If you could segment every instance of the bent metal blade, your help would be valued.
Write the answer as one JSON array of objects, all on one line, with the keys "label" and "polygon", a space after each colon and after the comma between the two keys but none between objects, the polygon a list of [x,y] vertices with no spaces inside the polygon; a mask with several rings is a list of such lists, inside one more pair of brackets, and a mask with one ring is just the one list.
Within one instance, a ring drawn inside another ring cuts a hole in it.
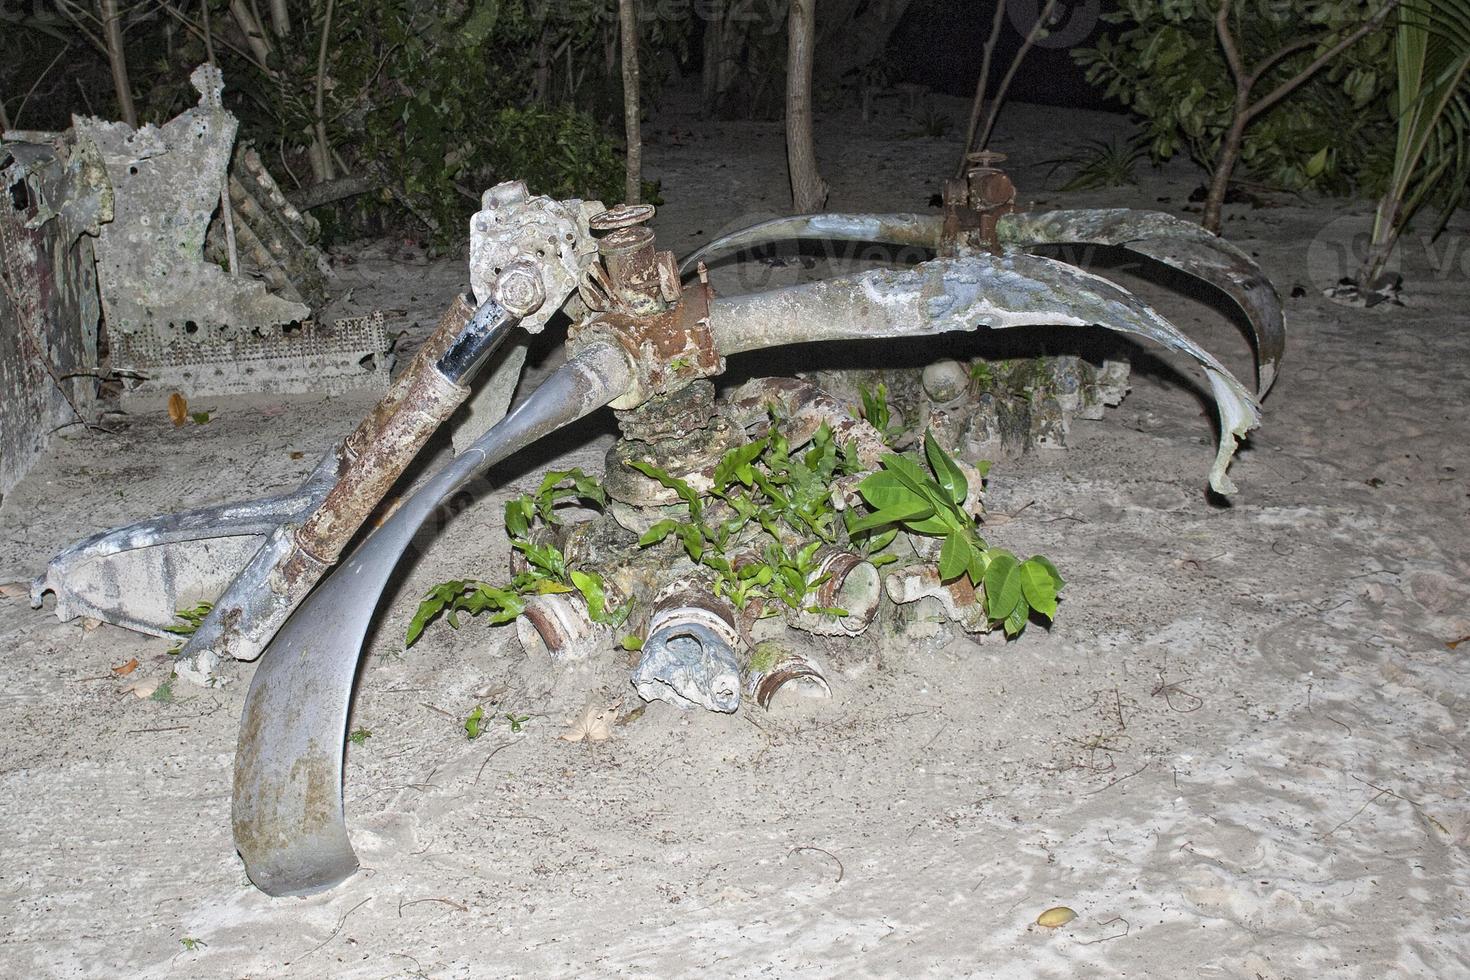
[{"label": "bent metal blade", "polygon": [[328,889],[351,875],[358,865],[345,824],[342,791],[342,769],[348,709],[361,646],[377,602],[398,561],[420,527],[445,500],[490,465],[614,399],[633,383],[627,356],[615,345],[593,342],[550,376],[529,398],[440,471],[382,524],[303,602],[270,643],[253,678],[242,717],[235,764],[232,823],[236,845],[252,881],[270,895],[302,895]]}]

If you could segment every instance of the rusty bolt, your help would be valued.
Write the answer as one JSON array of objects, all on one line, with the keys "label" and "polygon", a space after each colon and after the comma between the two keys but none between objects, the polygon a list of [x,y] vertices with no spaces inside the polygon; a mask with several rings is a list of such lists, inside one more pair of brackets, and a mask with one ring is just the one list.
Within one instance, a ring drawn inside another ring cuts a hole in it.
[{"label": "rusty bolt", "polygon": [[538,310],[546,300],[545,290],[538,269],[529,263],[521,262],[508,266],[498,279],[494,288],[495,299],[503,308],[521,318],[527,317]]},{"label": "rusty bolt", "polygon": [[589,227],[595,231],[610,231],[642,224],[652,219],[656,209],[651,205],[630,205],[624,204],[602,212],[589,219]]}]

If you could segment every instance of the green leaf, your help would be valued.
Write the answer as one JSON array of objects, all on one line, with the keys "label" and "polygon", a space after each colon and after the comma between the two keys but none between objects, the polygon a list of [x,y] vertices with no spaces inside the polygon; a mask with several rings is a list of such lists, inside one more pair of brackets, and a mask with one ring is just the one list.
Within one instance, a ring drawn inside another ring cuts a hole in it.
[{"label": "green leaf", "polygon": [[1051,561],[1045,557],[1040,555],[1035,555],[1028,559],[1028,563],[1034,563],[1047,571],[1053,580],[1054,585],[1054,589],[1057,593],[1064,587],[1065,582]]},{"label": "green leaf", "polygon": [[573,584],[587,603],[589,616],[595,623],[603,616],[606,600],[601,575],[591,574],[578,570],[571,570],[570,575]]},{"label": "green leaf", "polygon": [[767,438],[733,448],[725,454],[715,468],[713,475],[715,489],[722,491],[731,483],[738,479],[744,485],[748,487],[752,485],[754,475],[751,464],[759,458],[769,444]]},{"label": "green leaf", "polygon": [[861,518],[852,519],[850,511],[847,527],[849,534],[856,534],[874,528],[930,517],[934,512],[933,506],[922,500],[912,500],[911,502],[887,508]]},{"label": "green leaf", "polygon": [[963,505],[969,490],[967,480],[954,461],[942,448],[933,437],[931,431],[926,431],[924,439],[924,449],[927,460],[939,485],[948,493],[952,502],[957,506]]},{"label": "green leaf", "polygon": [[945,538],[939,557],[939,573],[942,582],[949,582],[964,574],[970,561],[971,549],[963,534],[951,531]]},{"label": "green leaf", "polygon": [[914,501],[924,501],[925,497],[904,482],[893,472],[886,470],[877,470],[857,484],[857,490],[867,504],[875,510],[882,510]]},{"label": "green leaf", "polygon": [[477,739],[483,732],[482,722],[484,718],[483,706],[477,706],[464,721],[463,726],[470,740]]},{"label": "green leaf", "polygon": [[1009,616],[1022,599],[1019,563],[1013,554],[996,549],[991,552],[989,565],[984,576],[987,616],[993,620],[1002,620]]},{"label": "green leaf", "polygon": [[622,649],[630,651],[637,651],[642,649],[644,642],[642,638],[633,634],[627,634],[620,641],[620,645]]},{"label": "green leaf", "polygon": [[656,523],[645,532],[638,540],[638,547],[646,547],[663,541],[680,526],[680,522],[670,519],[665,519]]},{"label": "green leaf", "polygon": [[1020,635],[1027,625],[1029,609],[1024,601],[1018,603],[1004,621],[1004,630],[1007,637],[1014,637]]},{"label": "green leaf", "polygon": [[668,489],[674,490],[688,506],[691,518],[697,520],[701,517],[702,502],[698,493],[685,481],[672,475],[647,461],[634,461],[629,464],[639,472],[655,480]]},{"label": "green leaf", "polygon": [[1057,606],[1057,596],[1055,582],[1050,571],[1032,558],[1021,564],[1019,571],[1020,581],[1023,595],[1027,603],[1035,610],[1049,620],[1053,619]]}]

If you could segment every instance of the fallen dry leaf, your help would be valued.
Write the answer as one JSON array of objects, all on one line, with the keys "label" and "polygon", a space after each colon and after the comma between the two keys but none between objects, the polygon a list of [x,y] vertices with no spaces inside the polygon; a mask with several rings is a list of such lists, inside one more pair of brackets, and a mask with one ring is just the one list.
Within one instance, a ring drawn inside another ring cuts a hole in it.
[{"label": "fallen dry leaf", "polygon": [[20,598],[29,596],[29,587],[27,583],[21,582],[12,582],[0,584],[0,597],[9,598]]},{"label": "fallen dry leaf", "polygon": [[90,617],[82,617],[82,627],[85,633],[89,633],[94,631],[103,625],[102,620]]},{"label": "fallen dry leaf", "polygon": [[189,417],[187,400],[180,392],[173,392],[168,398],[168,413],[173,425],[179,427],[185,424]]},{"label": "fallen dry leaf", "polygon": [[623,702],[619,699],[610,704],[600,705],[595,701],[589,701],[579,714],[558,738],[570,742],[577,742],[585,740],[591,742],[605,741],[611,739],[612,729]]},{"label": "fallen dry leaf", "polygon": [[121,676],[129,675],[139,667],[139,662],[135,657],[126,663],[112,668],[112,672],[116,675]]},{"label": "fallen dry leaf", "polygon": [[145,677],[130,682],[122,687],[123,693],[130,693],[139,699],[148,699],[157,691],[161,683],[161,679],[156,677],[149,678]]}]

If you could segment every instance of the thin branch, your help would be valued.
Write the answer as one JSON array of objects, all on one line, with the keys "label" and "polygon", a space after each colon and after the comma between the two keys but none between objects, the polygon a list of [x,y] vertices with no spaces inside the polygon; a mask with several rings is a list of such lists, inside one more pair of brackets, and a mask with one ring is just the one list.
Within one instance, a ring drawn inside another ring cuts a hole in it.
[{"label": "thin branch", "polygon": [[1042,9],[1013,60],[997,91],[995,98],[991,102],[991,108],[979,142],[981,150],[987,147],[1008,89],[1024,58],[1039,37],[1056,5],[1057,0],[1049,0]]},{"label": "thin branch", "polygon": [[70,44],[64,44],[62,48],[36,79],[27,91],[16,111],[15,118],[15,123],[17,127],[30,97],[44,78],[69,49]]},{"label": "thin branch", "polygon": [[334,0],[327,0],[319,46],[315,95],[315,133],[322,164],[321,175],[324,180],[332,180],[335,176],[326,129],[324,103],[327,51],[334,9]]},{"label": "thin branch", "polygon": [[1397,8],[1400,0],[1389,0],[1372,18],[1321,55],[1294,77],[1284,82],[1246,111],[1248,119],[1254,118],[1287,96],[1329,62],[1368,34],[1377,29],[1391,12]]},{"label": "thin branch", "polygon": [[984,45],[981,68],[961,155],[956,177],[962,177],[967,169],[968,162],[967,158],[973,145],[988,84],[988,78],[994,50],[1003,24],[1006,0],[997,0],[990,33]]},{"label": "thin branch", "polygon": [[[103,41],[84,24],[78,14],[72,9],[75,5],[70,3],[66,0],[56,0],[56,7],[61,13],[88,41],[101,54],[106,57],[107,49]],[[90,12],[83,10],[80,14],[91,17]]]},{"label": "thin branch", "polygon": [[1215,30],[1225,57],[1226,63],[1236,83],[1237,92],[1247,88],[1247,73],[1242,59],[1229,26],[1229,19],[1233,0],[1222,0],[1215,21]]}]

